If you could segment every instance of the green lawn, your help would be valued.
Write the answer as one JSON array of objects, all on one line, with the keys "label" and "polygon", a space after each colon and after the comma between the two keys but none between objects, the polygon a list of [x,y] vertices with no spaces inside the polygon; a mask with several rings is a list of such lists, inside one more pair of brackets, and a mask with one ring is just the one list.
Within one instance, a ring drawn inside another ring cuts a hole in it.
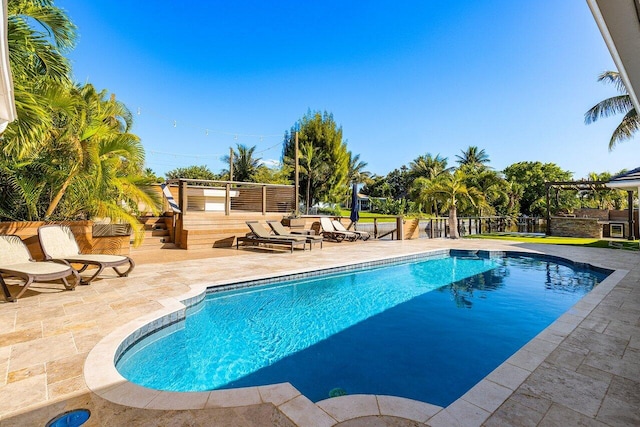
[{"label": "green lawn", "polygon": [[[464,236],[464,238],[477,239],[483,239],[506,240],[526,243],[553,244],[591,247],[608,248],[612,248],[609,240],[604,240],[585,238],[557,237],[553,236],[523,235],[515,233],[493,233],[488,234]],[[619,249],[638,251],[640,241],[616,240],[614,244],[623,246]]]}]

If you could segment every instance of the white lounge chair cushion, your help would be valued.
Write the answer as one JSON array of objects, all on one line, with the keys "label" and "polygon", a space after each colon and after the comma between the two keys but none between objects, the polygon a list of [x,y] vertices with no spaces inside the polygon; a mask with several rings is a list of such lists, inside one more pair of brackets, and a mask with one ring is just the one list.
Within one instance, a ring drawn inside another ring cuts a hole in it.
[{"label": "white lounge chair cushion", "polygon": [[39,231],[43,249],[52,259],[65,259],[79,254],[80,250],[77,244],[74,236],[69,227],[63,226],[58,227],[42,227]]},{"label": "white lounge chair cushion", "polygon": [[0,267],[6,267],[10,265],[17,264],[27,263],[32,259],[29,252],[25,245],[18,236],[0,236],[0,254],[2,254],[0,258]]},{"label": "white lounge chair cushion", "polygon": [[106,263],[119,262],[124,261],[129,259],[124,256],[115,255],[99,254],[75,254],[65,257],[65,259],[71,262],[74,260],[80,260],[94,262]]},{"label": "white lounge chair cushion", "polygon": [[31,275],[40,275],[67,272],[71,273],[70,267],[59,263],[51,262],[28,262],[24,263],[6,265],[4,263],[0,265],[0,269],[10,270],[25,273]]}]

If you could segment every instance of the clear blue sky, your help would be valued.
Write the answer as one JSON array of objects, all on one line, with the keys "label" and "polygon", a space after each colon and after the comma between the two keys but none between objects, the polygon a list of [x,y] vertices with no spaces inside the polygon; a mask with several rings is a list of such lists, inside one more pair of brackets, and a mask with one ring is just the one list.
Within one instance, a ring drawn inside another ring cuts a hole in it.
[{"label": "clear blue sky", "polygon": [[110,90],[136,114],[133,132],[140,136],[147,153],[147,163],[158,175],[176,167],[206,163],[215,173],[224,167],[219,158],[237,143],[256,147],[263,160],[280,159],[282,134],[309,109],[332,112],[352,152],[359,153],[371,172],[383,175],[424,153],[441,154],[454,163],[455,155],[472,144],[487,150],[494,168],[500,170],[517,161],[553,162],[580,178],[592,171],[616,171],[640,166],[638,139],[623,143],[610,153],[607,148],[610,135],[620,119],[612,118],[587,126],[583,124],[583,112],[602,99],[615,94],[614,88],[596,82],[599,72],[615,68],[585,0],[486,0],[320,1],[156,1],[57,0],[55,4],[65,9],[79,29],[78,47],[70,54],[76,80]]}]

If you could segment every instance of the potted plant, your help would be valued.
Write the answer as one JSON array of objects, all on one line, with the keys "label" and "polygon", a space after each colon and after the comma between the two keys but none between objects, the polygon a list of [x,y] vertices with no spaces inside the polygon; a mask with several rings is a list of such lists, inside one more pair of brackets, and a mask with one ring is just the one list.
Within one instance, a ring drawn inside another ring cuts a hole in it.
[{"label": "potted plant", "polygon": [[283,217],[281,221],[282,224],[291,228],[304,228],[306,223],[306,219],[301,217],[300,218],[300,214],[296,212],[293,212],[287,216]]}]

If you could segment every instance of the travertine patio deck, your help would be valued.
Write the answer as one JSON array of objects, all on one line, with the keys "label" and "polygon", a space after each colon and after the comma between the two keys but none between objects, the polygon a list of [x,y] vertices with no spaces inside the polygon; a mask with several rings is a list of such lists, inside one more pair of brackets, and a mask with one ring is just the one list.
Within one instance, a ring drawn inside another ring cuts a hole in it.
[{"label": "travertine patio deck", "polygon": [[[271,253],[250,250],[214,249],[203,251],[166,251],[137,258],[138,266],[129,278],[108,278],[68,293],[59,285],[35,286],[16,304],[0,303],[0,394],[0,426],[43,425],[55,415],[73,408],[89,408],[93,413],[86,426],[111,425],[151,426],[160,425],[309,426],[332,425],[350,426],[451,425],[640,425],[640,254],[618,250],[519,244],[474,240],[437,240],[383,241],[327,245],[321,250]],[[628,272],[618,272],[616,284],[597,288],[554,324],[467,394],[446,409],[380,396],[351,396],[319,402],[316,406],[291,388],[242,390],[222,403],[209,396],[199,409],[172,410],[144,409],[115,404],[90,391],[85,384],[83,366],[89,352],[100,340],[132,320],[163,308],[161,301],[188,293],[190,284],[216,282],[220,280],[286,272],[306,268],[320,268],[439,248],[511,249],[547,253]]]}]

